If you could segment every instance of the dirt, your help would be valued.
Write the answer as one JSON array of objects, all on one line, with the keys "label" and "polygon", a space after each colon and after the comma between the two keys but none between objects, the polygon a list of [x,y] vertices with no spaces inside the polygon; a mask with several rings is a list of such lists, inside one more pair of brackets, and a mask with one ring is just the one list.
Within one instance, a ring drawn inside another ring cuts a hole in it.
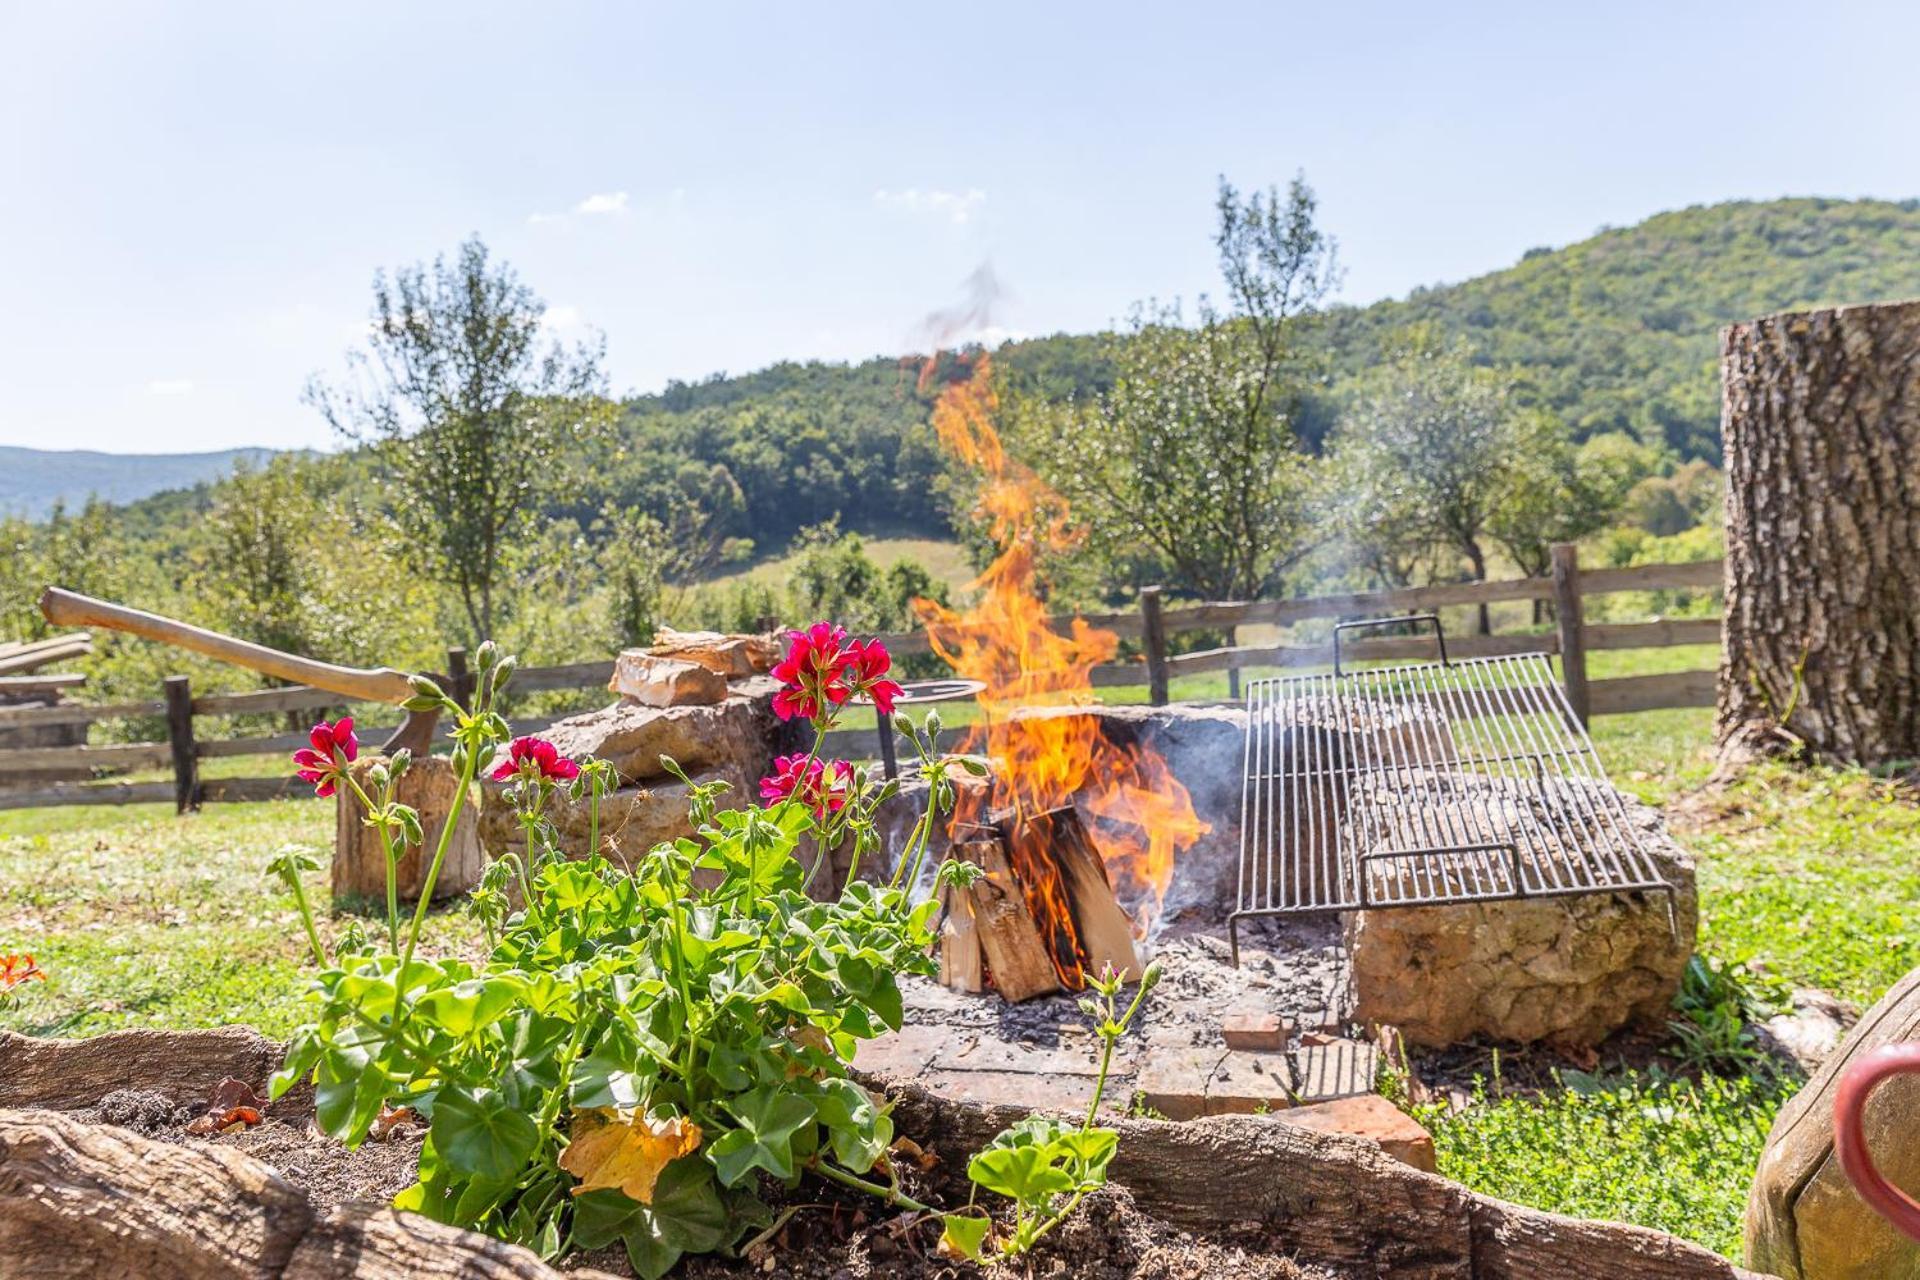
[{"label": "dirt", "polygon": [[[792,1193],[772,1183],[762,1193],[777,1212],[791,1213],[773,1234],[733,1259],[711,1256],[686,1259],[673,1275],[691,1280],[802,1280],[954,1280],[985,1276],[998,1280],[1323,1280],[1332,1273],[1299,1266],[1275,1251],[1273,1240],[1259,1223],[1229,1224],[1215,1237],[1198,1237],[1145,1215],[1124,1188],[1113,1187],[1091,1196],[1020,1264],[983,1268],[938,1255],[939,1220],[914,1213],[897,1214],[861,1194],[810,1181]],[[352,1202],[386,1202],[414,1180],[423,1129],[402,1123],[385,1142],[369,1141],[353,1152],[313,1128],[303,1108],[295,1106],[252,1127],[207,1137],[189,1135],[185,1127],[205,1108],[180,1104],[153,1090],[123,1089],[78,1114],[90,1122],[119,1125],[164,1142],[222,1144],[271,1165],[322,1209]],[[558,1264],[562,1271],[591,1267],[622,1276],[633,1273],[618,1247],[574,1256]],[[936,1203],[943,1188],[914,1185],[911,1190]]]}]

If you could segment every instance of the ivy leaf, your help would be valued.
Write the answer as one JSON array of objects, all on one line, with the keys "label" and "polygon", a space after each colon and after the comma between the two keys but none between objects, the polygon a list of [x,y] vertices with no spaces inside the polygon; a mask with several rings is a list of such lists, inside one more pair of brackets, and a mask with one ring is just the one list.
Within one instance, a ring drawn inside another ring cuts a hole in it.
[{"label": "ivy leaf", "polygon": [[822,1094],[816,1102],[818,1118],[828,1128],[835,1159],[852,1173],[865,1174],[893,1142],[892,1119],[880,1109],[865,1089],[851,1080],[835,1078],[822,1081]]},{"label": "ivy leaf", "polygon": [[622,1239],[636,1272],[645,1280],[657,1280],[686,1253],[707,1253],[730,1243],[739,1229],[715,1183],[711,1167],[697,1156],[674,1160],[657,1177],[651,1204],[641,1204],[614,1190],[596,1190],[581,1195],[574,1201],[573,1242],[583,1249],[596,1249]]},{"label": "ivy leaf", "polygon": [[568,1145],[558,1157],[559,1167],[581,1180],[573,1190],[575,1196],[598,1189],[617,1189],[635,1202],[651,1204],[656,1181],[667,1164],[694,1151],[701,1142],[701,1128],[678,1117],[650,1117],[633,1113],[595,1109],[575,1112]]},{"label": "ivy leaf", "polygon": [[631,1109],[641,1106],[657,1073],[643,1067],[634,1057],[609,1040],[574,1065],[571,1075],[571,1099],[574,1109]]},{"label": "ivy leaf", "polygon": [[1027,1146],[988,1147],[977,1154],[968,1163],[968,1177],[980,1186],[1027,1204],[1044,1203],[1049,1196],[1070,1191],[1075,1183],[1069,1174],[1049,1161],[1047,1147]]},{"label": "ivy leaf", "polygon": [[709,1147],[709,1156],[724,1186],[736,1186],[756,1167],[784,1180],[794,1177],[792,1142],[794,1133],[816,1116],[813,1104],[789,1090],[763,1087],[734,1098],[730,1106],[741,1127],[727,1131]]},{"label": "ivy leaf", "polygon": [[942,1216],[943,1230],[939,1243],[940,1250],[949,1256],[977,1262],[982,1261],[982,1248],[991,1225],[990,1218],[968,1214],[947,1214]]},{"label": "ivy leaf", "polygon": [[527,1113],[510,1105],[499,1091],[487,1088],[473,1089],[447,1085],[435,1099],[431,1129],[437,1151],[451,1168],[466,1175],[491,1181],[509,1178],[521,1169],[531,1157],[540,1135],[536,1123]]}]

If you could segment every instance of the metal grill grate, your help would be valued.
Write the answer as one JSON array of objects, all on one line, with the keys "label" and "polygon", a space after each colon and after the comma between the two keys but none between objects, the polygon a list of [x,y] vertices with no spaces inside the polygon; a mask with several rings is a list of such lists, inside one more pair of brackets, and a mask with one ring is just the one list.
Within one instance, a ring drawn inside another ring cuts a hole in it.
[{"label": "metal grill grate", "polygon": [[[1449,661],[1436,616],[1422,615],[1336,627],[1333,672],[1250,681],[1237,908],[1228,922],[1237,964],[1239,921],[1246,918],[1637,890],[1673,894],[1644,848],[1584,729],[1574,717],[1544,653]],[[1433,624],[1440,662],[1343,672],[1338,651],[1342,631],[1411,621]]]}]

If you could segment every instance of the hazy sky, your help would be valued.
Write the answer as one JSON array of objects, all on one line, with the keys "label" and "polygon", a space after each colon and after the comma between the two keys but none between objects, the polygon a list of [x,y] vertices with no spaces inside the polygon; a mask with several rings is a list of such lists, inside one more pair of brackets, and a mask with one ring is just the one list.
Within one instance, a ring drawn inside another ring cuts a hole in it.
[{"label": "hazy sky", "polygon": [[1100,328],[1140,298],[1217,288],[1209,230],[1215,175],[1252,186],[1307,172],[1348,267],[1343,297],[1359,302],[1504,266],[1531,246],[1564,243],[1672,207],[1739,197],[1920,195],[1920,7],[1909,3],[1587,4],[1001,4],[541,3],[119,4],[0,0],[0,444],[141,451],[329,444],[327,429],[297,398],[309,373],[336,369],[364,320],[373,270],[433,256],[476,230],[543,295],[555,330],[602,329],[616,391],[792,358],[854,358],[915,347],[927,312],[956,299],[969,272],[987,259],[1011,295],[999,323],[1019,334]]}]

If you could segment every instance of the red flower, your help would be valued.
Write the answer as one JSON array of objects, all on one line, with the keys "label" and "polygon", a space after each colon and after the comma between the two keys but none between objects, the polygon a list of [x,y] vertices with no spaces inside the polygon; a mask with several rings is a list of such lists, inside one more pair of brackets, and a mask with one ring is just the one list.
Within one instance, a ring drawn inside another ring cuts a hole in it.
[{"label": "red flower", "polygon": [[579,767],[574,761],[559,754],[556,747],[548,740],[530,736],[515,738],[509,745],[509,759],[495,768],[491,775],[493,781],[507,781],[521,775],[536,776],[549,782],[570,781],[579,775]]},{"label": "red flower", "polygon": [[873,639],[863,642],[853,642],[847,650],[856,674],[855,691],[869,696],[883,715],[892,715],[894,702],[904,691],[899,683],[887,677],[891,667],[890,653],[879,639]]},{"label": "red flower", "polygon": [[46,975],[37,965],[32,953],[22,954],[0,954],[0,991],[7,991],[28,981],[45,980]]},{"label": "red flower", "polygon": [[822,621],[804,630],[789,631],[790,643],[786,657],[771,669],[771,674],[785,686],[773,698],[773,709],[779,718],[786,721],[797,715],[810,720],[831,714],[855,692],[845,678],[853,663],[844,628]]},{"label": "red flower", "polygon": [[829,765],[796,754],[777,757],[774,762],[775,772],[760,780],[760,794],[764,801],[779,801],[797,792],[797,799],[819,816],[840,811],[849,799],[852,779],[850,763],[836,760]]},{"label": "red flower", "polygon": [[293,754],[292,761],[299,778],[315,785],[315,796],[327,797],[332,795],[340,775],[346,766],[357,758],[358,744],[351,717],[343,717],[337,723],[319,722],[310,731],[310,747],[300,749]]}]

